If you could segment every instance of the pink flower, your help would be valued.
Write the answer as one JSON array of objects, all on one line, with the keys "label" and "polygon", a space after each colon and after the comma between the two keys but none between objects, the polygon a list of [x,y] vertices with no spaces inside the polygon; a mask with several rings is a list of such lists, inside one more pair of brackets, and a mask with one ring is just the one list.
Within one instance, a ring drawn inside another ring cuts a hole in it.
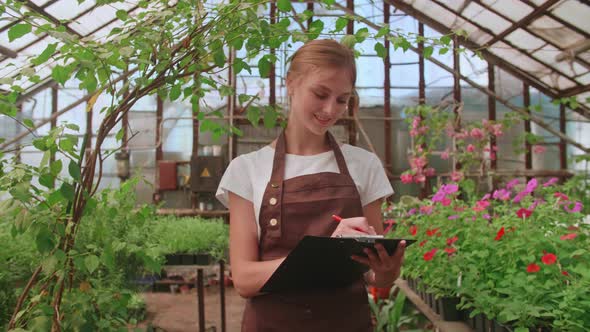
[{"label": "pink flower", "polygon": [[452,215],[448,217],[448,220],[454,220],[458,218],[460,216],[458,215]]},{"label": "pink flower", "polygon": [[523,192],[518,193],[513,199],[513,203],[519,203],[527,194],[527,193],[523,191]]},{"label": "pink flower", "polygon": [[577,237],[577,233],[569,233],[571,234],[564,235],[559,238],[562,240],[572,240]]},{"label": "pink flower", "polygon": [[[414,158],[413,160],[415,167],[422,169],[427,163],[427,161],[425,157],[421,156],[421,157]],[[412,164],[412,161],[409,162]]]},{"label": "pink flower", "polygon": [[479,212],[483,211],[490,205],[489,201],[485,200],[481,200],[477,202],[476,201],[476,206],[474,207],[473,208],[474,211]]},{"label": "pink flower", "polygon": [[474,152],[475,150],[475,146],[473,144],[469,144],[466,149],[468,153],[469,152]]},{"label": "pink flower", "polygon": [[540,145],[534,145],[533,148],[533,152],[537,154],[542,154],[546,152],[546,148],[544,146]]},{"label": "pink flower", "polygon": [[554,195],[554,197],[559,199],[563,201],[568,201],[569,199],[570,198],[566,195],[560,192],[555,192]]},{"label": "pink flower", "polygon": [[538,183],[537,179],[533,178],[528,182],[525,191],[526,189],[527,193],[531,193],[537,188],[538,184]]},{"label": "pink flower", "polygon": [[491,126],[490,131],[494,136],[502,136],[503,134],[502,128],[502,124],[495,124]]},{"label": "pink flower", "polygon": [[444,190],[440,190],[433,196],[432,201],[435,202],[442,202],[442,200],[446,198],[446,194],[442,191]]},{"label": "pink flower", "polygon": [[510,190],[520,183],[518,179],[514,179],[510,181],[509,181],[507,185],[506,184],[506,189],[509,190]]},{"label": "pink flower", "polygon": [[500,190],[495,190],[492,196],[495,199],[503,201],[506,201],[510,199],[510,193],[508,190],[502,189],[498,189]]},{"label": "pink flower", "polygon": [[570,206],[572,202],[568,203],[570,204],[565,204],[563,209],[569,213],[576,213],[581,211],[583,207],[584,206],[580,203],[582,202],[575,202],[574,207],[570,209],[569,205]]},{"label": "pink flower", "polygon": [[414,215],[417,211],[417,209],[415,208],[413,208],[411,209],[407,212],[408,217],[409,216],[410,216]]},{"label": "pink flower", "polygon": [[553,177],[543,184],[543,187],[547,187],[552,185],[558,182],[558,178],[554,177]]},{"label": "pink flower", "polygon": [[445,184],[447,185],[443,185],[441,188],[442,191],[447,194],[451,194],[457,192],[458,190],[458,185],[454,184]]},{"label": "pink flower", "polygon": [[447,197],[446,197],[441,201],[441,205],[445,206],[449,206],[450,205],[452,201]]},{"label": "pink flower", "polygon": [[455,134],[455,138],[457,138],[459,140],[463,140],[468,137],[468,134],[466,130],[463,130],[463,131],[456,133]]},{"label": "pink flower", "polygon": [[481,129],[477,128],[473,128],[470,133],[470,134],[472,138],[480,140],[481,139],[484,137],[483,131]]},{"label": "pink flower", "polygon": [[423,214],[430,215],[433,211],[433,206],[427,205],[420,207],[420,212]]},{"label": "pink flower", "polygon": [[491,218],[492,217],[488,214],[484,214],[483,213],[482,218],[486,220],[490,220]]},{"label": "pink flower", "polygon": [[404,173],[406,174],[402,174],[400,178],[401,178],[402,183],[406,184],[411,183],[413,182],[413,178],[412,174],[408,173]]},{"label": "pink flower", "polygon": [[424,170],[424,175],[430,177],[434,176],[436,173],[434,168],[430,167],[429,167],[425,169]]},{"label": "pink flower", "polygon": [[487,201],[491,196],[488,192],[487,194],[485,194],[481,200],[483,201]]},{"label": "pink flower", "polygon": [[424,174],[417,174],[414,178],[414,182],[417,183],[424,183],[426,180],[426,178]]},{"label": "pink flower", "polygon": [[441,159],[446,160],[450,159],[449,158],[449,153],[448,149],[446,150],[445,151],[441,153]]},{"label": "pink flower", "polygon": [[451,180],[455,182],[461,181],[463,177],[463,173],[458,171],[453,171],[451,174]]},{"label": "pink flower", "polygon": [[545,202],[543,199],[535,199],[533,203],[528,207],[528,210],[533,210],[539,205]]}]

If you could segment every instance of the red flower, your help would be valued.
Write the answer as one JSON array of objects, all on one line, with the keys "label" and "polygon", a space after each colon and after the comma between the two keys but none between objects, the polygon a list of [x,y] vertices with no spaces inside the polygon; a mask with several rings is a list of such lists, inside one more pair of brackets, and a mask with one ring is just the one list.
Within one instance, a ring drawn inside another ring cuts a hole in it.
[{"label": "red flower", "polygon": [[524,208],[520,208],[516,213],[519,218],[527,218],[531,216],[532,212],[533,211]]},{"label": "red flower", "polygon": [[455,236],[451,238],[448,238],[447,241],[447,245],[450,246],[459,239],[457,238],[459,237]]},{"label": "red flower", "polygon": [[561,274],[565,276],[569,276],[569,273],[566,271],[562,271]]},{"label": "red flower", "polygon": [[562,200],[563,201],[568,201],[569,199],[570,198],[566,195],[560,192],[555,192],[554,195],[555,198],[558,198]]},{"label": "red flower", "polygon": [[564,235],[559,238],[562,240],[571,240],[577,237],[577,233],[569,233],[571,234]]},{"label": "red flower", "polygon": [[425,253],[423,257],[425,261],[429,261],[433,259],[434,257],[434,256],[438,250],[439,249],[435,248]]},{"label": "red flower", "polygon": [[530,273],[535,273],[540,271],[540,266],[534,263],[532,263],[527,266],[527,272]]},{"label": "red flower", "polygon": [[409,230],[411,235],[415,236],[417,233],[417,226],[413,225],[411,226],[410,226]]},{"label": "red flower", "polygon": [[457,251],[457,249],[455,248],[446,248],[444,249],[446,253],[450,255]]},{"label": "red flower", "polygon": [[423,247],[427,241],[428,240],[424,240],[420,242],[419,245],[421,247]]},{"label": "red flower", "polygon": [[437,234],[437,233],[439,230],[439,228],[437,228],[430,230],[429,228],[426,232],[427,236],[432,236],[436,234]]},{"label": "red flower", "polygon": [[496,241],[498,241],[505,235],[505,231],[504,227],[501,227],[501,228],[498,232],[495,238]]},{"label": "red flower", "polygon": [[541,259],[544,264],[549,265],[553,264],[555,263],[557,259],[556,255],[555,255],[551,253],[546,253]]}]

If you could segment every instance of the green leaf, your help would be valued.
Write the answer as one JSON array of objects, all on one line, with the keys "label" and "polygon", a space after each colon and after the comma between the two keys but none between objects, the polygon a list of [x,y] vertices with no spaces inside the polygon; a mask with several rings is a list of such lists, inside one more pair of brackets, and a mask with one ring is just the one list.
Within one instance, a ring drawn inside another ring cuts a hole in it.
[{"label": "green leaf", "polygon": [[36,58],[31,60],[31,63],[37,66],[46,62],[55,52],[57,47],[57,43],[51,43],[53,44],[48,44],[44,51],[37,57]]},{"label": "green leaf", "polygon": [[115,265],[114,253],[110,244],[107,244],[104,248],[104,249],[101,256],[101,260],[104,265],[108,268],[110,269],[114,269]]},{"label": "green leaf", "polygon": [[58,65],[52,69],[52,75],[51,75],[54,80],[63,85],[64,85],[67,80],[69,79],[70,75],[70,74],[69,70],[65,67]]},{"label": "green leaf", "polygon": [[215,65],[219,67],[224,67],[226,61],[226,57],[224,52],[223,49],[220,49],[213,54]]},{"label": "green leaf", "polygon": [[390,33],[390,29],[389,26],[384,26],[380,28],[378,32],[375,36],[375,38],[380,38],[380,37],[388,35]]},{"label": "green leaf", "polygon": [[121,141],[123,138],[125,132],[125,128],[121,128],[117,133],[116,135],[116,139],[117,141]]},{"label": "green leaf", "polygon": [[24,119],[23,122],[27,127],[32,128],[35,126],[32,120],[30,119]]},{"label": "green leaf", "polygon": [[292,8],[290,0],[278,0],[277,3],[277,7],[280,11],[285,12],[289,12],[291,9]]},{"label": "green leaf", "polygon": [[259,107],[255,106],[249,106],[247,110],[247,118],[254,127],[257,127],[258,125],[259,120],[260,116],[260,111]]},{"label": "green leaf", "polygon": [[384,45],[379,42],[377,42],[374,48],[378,56],[384,59],[387,55],[387,51],[384,46]]},{"label": "green leaf", "polygon": [[445,45],[450,45],[451,41],[452,40],[450,36],[446,35],[440,38],[440,42]]},{"label": "green leaf", "polygon": [[369,35],[369,32],[368,28],[365,27],[358,30],[355,34],[356,42],[359,43],[363,42]]},{"label": "green leaf", "polygon": [[76,181],[80,181],[81,175],[80,167],[79,166],[74,160],[70,160],[70,162],[68,168],[69,173],[72,178]]},{"label": "green leaf", "polygon": [[423,55],[425,59],[426,59],[430,58],[433,53],[434,49],[432,46],[426,46],[425,48],[424,46]]},{"label": "green leaf", "polygon": [[35,241],[38,250],[43,253],[52,250],[54,246],[53,236],[49,230],[45,228],[42,228],[37,234]]},{"label": "green leaf", "polygon": [[267,128],[271,128],[275,127],[276,124],[277,114],[273,109],[269,108],[266,111],[265,110],[263,122],[264,120],[264,126]]},{"label": "green leaf", "polygon": [[443,55],[447,53],[448,53],[449,49],[450,48],[445,47],[444,48],[440,48],[439,51],[439,55]]},{"label": "green leaf", "polygon": [[59,147],[65,151],[67,152],[74,153],[74,145],[71,139],[67,138],[62,138],[59,142]]},{"label": "green leaf", "polygon": [[335,30],[334,28],[333,32],[339,32],[343,30],[347,25],[349,20],[344,17],[339,17],[336,22],[335,25]]},{"label": "green leaf", "polygon": [[55,177],[50,173],[46,173],[39,176],[39,183],[44,186],[50,189],[51,189],[54,187],[54,183]]},{"label": "green leaf", "polygon": [[50,171],[53,176],[58,176],[63,168],[62,161],[58,159],[58,160],[53,161],[50,165]]},{"label": "green leaf", "polygon": [[524,327],[518,327],[513,331],[516,332],[529,332],[529,329]]},{"label": "green leaf", "polygon": [[250,65],[241,59],[240,58],[236,58],[234,61],[234,65],[233,63],[235,73],[238,74],[244,69],[245,69],[251,74],[252,74]]},{"label": "green leaf", "polygon": [[121,9],[116,11],[116,17],[123,21],[126,21],[128,19],[128,15],[127,11]]},{"label": "green leaf", "polygon": [[60,188],[60,190],[59,190],[62,196],[66,199],[71,202],[73,202],[75,195],[74,187],[69,183],[65,182],[64,182]]},{"label": "green leaf", "polygon": [[65,124],[66,128],[76,131],[79,131],[80,129],[78,125],[74,124]]},{"label": "green leaf", "polygon": [[21,23],[15,25],[8,30],[8,34],[9,42],[11,42],[23,36],[32,31],[32,27],[30,24],[26,23]]},{"label": "green leaf", "polygon": [[271,65],[267,57],[265,56],[263,56],[258,62],[258,67],[260,75],[262,78],[266,78],[269,77],[269,76]]},{"label": "green leaf", "polygon": [[356,44],[356,40],[355,36],[351,35],[346,35],[341,38],[340,43],[347,47],[351,49],[353,49],[355,44]]},{"label": "green leaf", "polygon": [[99,259],[97,256],[93,255],[88,255],[84,260],[84,264],[86,267],[89,273],[91,274],[98,268],[99,264]]},{"label": "green leaf", "polygon": [[182,85],[178,84],[174,86],[173,86],[170,91],[169,97],[171,101],[174,101],[180,97],[181,93],[181,86]]}]

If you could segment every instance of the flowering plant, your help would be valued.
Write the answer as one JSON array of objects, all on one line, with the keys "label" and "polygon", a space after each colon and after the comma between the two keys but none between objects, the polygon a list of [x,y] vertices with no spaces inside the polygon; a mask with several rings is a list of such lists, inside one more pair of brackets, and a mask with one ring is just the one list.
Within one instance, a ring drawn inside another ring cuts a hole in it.
[{"label": "flowering plant", "polygon": [[[404,277],[419,279],[428,291],[438,296],[457,296],[461,298],[460,307],[472,310],[472,316],[482,312],[491,319],[521,327],[546,326],[559,330],[582,330],[590,328],[590,295],[590,225],[583,222],[583,205],[570,184],[556,186],[557,178],[542,182],[536,179],[523,183],[514,178],[502,187],[479,198],[470,192],[468,182],[443,184],[430,199],[420,200],[404,198],[398,206],[385,206],[384,213],[390,225],[387,236],[417,239],[417,244],[407,248],[403,272]],[[468,199],[458,199],[459,194]]]}]

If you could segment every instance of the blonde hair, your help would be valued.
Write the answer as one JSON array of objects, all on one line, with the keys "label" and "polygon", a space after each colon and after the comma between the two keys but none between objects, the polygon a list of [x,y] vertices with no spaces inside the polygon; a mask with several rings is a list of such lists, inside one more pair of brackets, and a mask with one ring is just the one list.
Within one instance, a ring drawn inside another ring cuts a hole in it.
[{"label": "blonde hair", "polygon": [[353,90],[348,105],[349,109],[354,109],[358,108],[358,95],[355,90],[356,76],[357,76],[355,59],[353,50],[335,40],[327,39],[322,40],[314,40],[307,43],[297,50],[291,58],[289,68],[287,72],[287,80],[294,80],[307,74],[309,70],[327,67],[333,67],[342,68],[348,71]]}]

